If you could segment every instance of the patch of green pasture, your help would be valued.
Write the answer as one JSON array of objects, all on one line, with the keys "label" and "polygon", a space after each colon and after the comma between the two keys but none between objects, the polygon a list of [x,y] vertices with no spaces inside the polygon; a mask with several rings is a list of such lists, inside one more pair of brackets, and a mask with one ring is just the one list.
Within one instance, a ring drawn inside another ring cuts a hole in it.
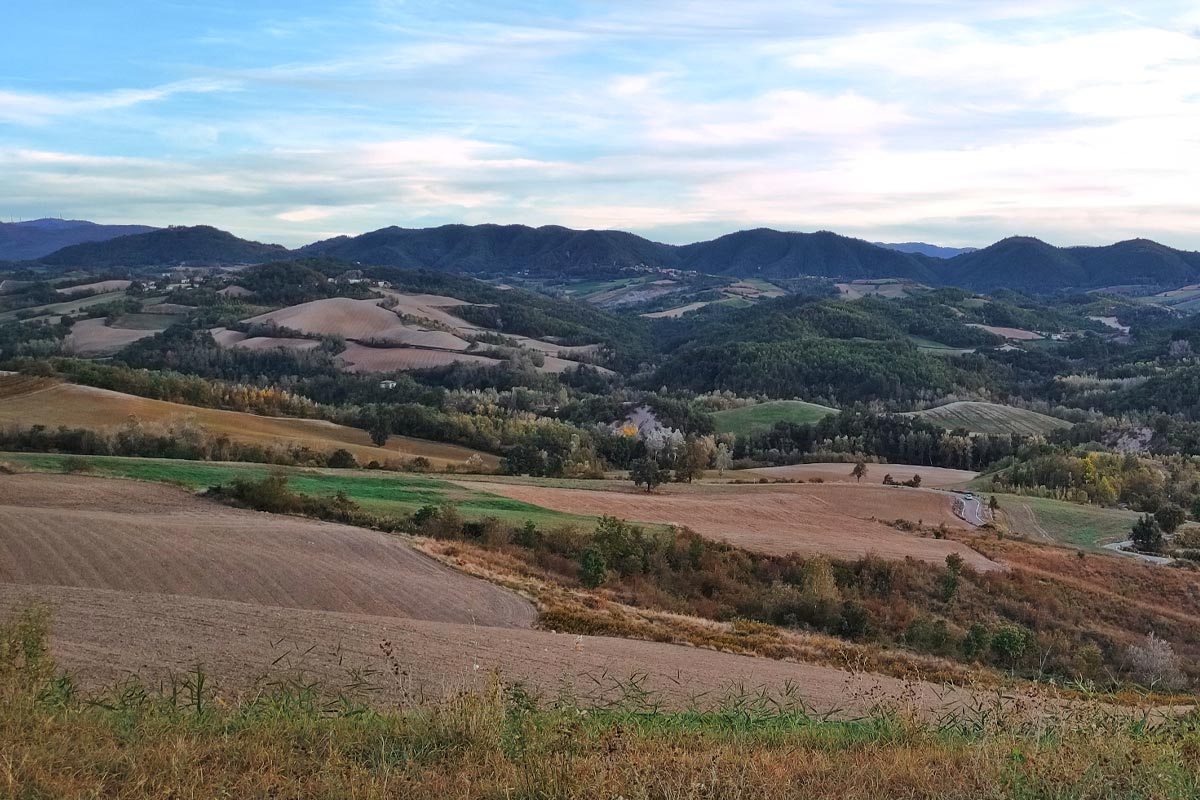
[{"label": "patch of green pasture", "polygon": [[285,472],[294,491],[311,496],[331,496],[341,491],[365,510],[382,515],[407,515],[426,505],[453,505],[467,520],[491,516],[515,525],[530,520],[540,527],[575,525],[585,529],[594,527],[596,518],[563,513],[482,491],[461,487],[440,478],[399,473],[349,470],[320,470],[259,464],[239,464],[163,459],[93,456],[75,457],[59,454],[4,453],[0,459],[36,471],[60,472],[66,458],[81,458],[88,464],[88,474],[170,483],[183,486],[196,491],[228,482],[239,477],[258,479],[276,470]]},{"label": "patch of green pasture", "polygon": [[761,403],[756,405],[716,412],[712,415],[718,432],[744,436],[769,430],[778,422],[783,421],[799,424],[810,424],[838,411],[829,407],[797,400],[780,400]]}]

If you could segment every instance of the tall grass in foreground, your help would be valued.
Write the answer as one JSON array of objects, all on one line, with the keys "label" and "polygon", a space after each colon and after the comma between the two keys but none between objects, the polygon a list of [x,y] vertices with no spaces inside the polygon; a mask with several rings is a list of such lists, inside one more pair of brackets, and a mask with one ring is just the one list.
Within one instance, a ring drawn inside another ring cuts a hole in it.
[{"label": "tall grass in foreground", "polygon": [[319,687],[294,681],[267,683],[236,701],[224,700],[200,671],[157,689],[130,680],[99,696],[84,696],[73,682],[57,673],[46,649],[47,617],[32,611],[0,624],[0,797],[253,798],[777,798],[1192,798],[1200,796],[1200,724],[1193,715],[1150,726],[1130,716],[1097,712],[1067,725],[1012,719],[946,718],[931,723],[888,712],[849,722],[816,718],[797,705],[740,697],[711,712],[657,711],[640,696],[630,703],[589,709],[568,699],[540,701],[518,687],[492,681],[488,688],[416,707],[383,711],[347,695],[326,695]]}]

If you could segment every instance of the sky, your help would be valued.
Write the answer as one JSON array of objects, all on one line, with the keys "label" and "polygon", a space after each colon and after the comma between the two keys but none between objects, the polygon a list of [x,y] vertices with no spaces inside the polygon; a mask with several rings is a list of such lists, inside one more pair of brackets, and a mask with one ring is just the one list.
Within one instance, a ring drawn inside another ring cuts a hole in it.
[{"label": "sky", "polygon": [[1034,235],[1056,244],[1097,244],[1141,236],[1200,250],[1200,5],[1193,2],[1088,3],[1042,0],[785,2],[776,0],[552,2],[360,0],[45,0],[9,5],[0,24],[0,219],[54,216],[114,223],[211,224],[248,238],[290,245],[385,227],[491,222],[621,229],[679,244],[742,229],[831,230],[868,239],[980,246],[1010,235]]}]

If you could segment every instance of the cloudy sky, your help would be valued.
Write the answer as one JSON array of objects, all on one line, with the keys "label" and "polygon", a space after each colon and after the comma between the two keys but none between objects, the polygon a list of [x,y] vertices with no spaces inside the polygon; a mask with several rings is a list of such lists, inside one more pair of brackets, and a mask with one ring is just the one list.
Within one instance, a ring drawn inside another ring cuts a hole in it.
[{"label": "cloudy sky", "polygon": [[0,218],[54,216],[152,224],[213,224],[247,237],[290,244],[391,225],[496,222],[622,228],[673,243],[703,239],[741,228],[830,229],[863,238],[978,246],[1011,234],[1036,235],[1058,244],[1107,242],[1141,235],[1200,250],[1200,9],[1195,2],[1083,3],[1042,0],[796,2],[753,0],[546,2],[362,0],[45,0],[6,8],[0,30]]}]

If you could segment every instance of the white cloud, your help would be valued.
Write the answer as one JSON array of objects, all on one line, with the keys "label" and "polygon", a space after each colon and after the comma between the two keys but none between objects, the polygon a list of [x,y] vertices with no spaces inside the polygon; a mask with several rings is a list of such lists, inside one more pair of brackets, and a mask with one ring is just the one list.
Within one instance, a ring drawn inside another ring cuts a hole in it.
[{"label": "white cloud", "polygon": [[162,100],[178,94],[216,92],[232,88],[229,84],[210,80],[187,80],[146,89],[124,89],[86,94],[77,93],[60,95],[14,92],[0,89],[0,122],[33,125],[44,123],[59,117],[83,116],[96,113],[130,108],[137,105]]}]

